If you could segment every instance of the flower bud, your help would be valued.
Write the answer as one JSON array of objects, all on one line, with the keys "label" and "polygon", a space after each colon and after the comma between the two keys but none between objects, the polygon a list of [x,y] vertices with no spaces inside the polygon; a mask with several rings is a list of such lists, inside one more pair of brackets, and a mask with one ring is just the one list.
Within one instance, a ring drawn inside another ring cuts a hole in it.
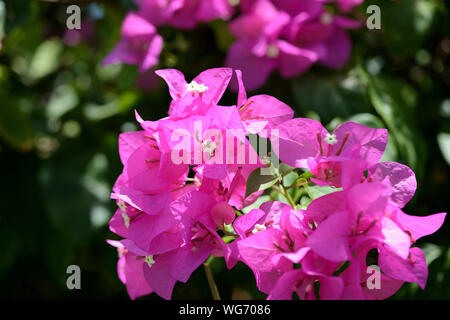
[{"label": "flower bud", "polygon": [[210,214],[213,220],[217,225],[228,224],[232,223],[235,217],[235,212],[233,208],[226,202],[224,201],[225,202],[220,202],[215,205],[212,209]]}]

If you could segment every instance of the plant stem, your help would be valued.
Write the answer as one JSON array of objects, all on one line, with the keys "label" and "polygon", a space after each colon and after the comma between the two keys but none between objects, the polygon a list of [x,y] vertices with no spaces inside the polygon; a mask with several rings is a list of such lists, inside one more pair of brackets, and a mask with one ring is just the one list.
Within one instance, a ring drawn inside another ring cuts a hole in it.
[{"label": "plant stem", "polygon": [[295,210],[296,205],[295,204],[295,203],[292,198],[288,192],[285,188],[284,185],[280,185],[280,186],[284,192],[284,194],[283,194],[286,198],[289,203],[294,210]]},{"label": "plant stem", "polygon": [[211,255],[206,261],[203,265],[210,289],[214,300],[221,300],[215,281],[213,275],[212,271],[210,267],[210,264],[214,258],[215,257]]},{"label": "plant stem", "polygon": [[274,185],[275,186],[270,187],[273,189],[283,195],[285,195],[283,190],[282,190]]},{"label": "plant stem", "polygon": [[286,187],[286,189],[296,188],[298,187],[302,187],[307,185],[311,182],[307,181],[306,182],[300,183],[294,185],[294,184],[290,186]]}]

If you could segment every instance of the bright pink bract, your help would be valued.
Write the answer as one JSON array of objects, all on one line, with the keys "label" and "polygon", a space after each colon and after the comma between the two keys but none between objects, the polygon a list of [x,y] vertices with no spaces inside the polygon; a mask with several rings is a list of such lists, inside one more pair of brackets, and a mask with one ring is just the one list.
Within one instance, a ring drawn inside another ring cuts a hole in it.
[{"label": "bright pink bract", "polygon": [[[292,109],[274,97],[262,95],[247,98],[241,72],[235,72],[239,89],[237,105],[222,107],[219,103],[233,75],[229,67],[205,70],[191,81],[187,81],[180,71],[172,69],[158,70],[156,74],[166,80],[172,99],[167,117],[156,121],[145,121],[136,114],[142,130],[119,135],[119,152],[124,168],[113,188],[112,196],[119,206],[110,223],[110,229],[124,239],[109,242],[119,250],[118,274],[132,299],[154,292],[165,299],[170,299],[176,282],[187,282],[191,274],[211,256],[224,258],[228,268],[233,268],[239,261],[245,263],[254,273],[258,289],[272,299],[291,299],[294,292],[302,299],[384,299],[393,295],[404,282],[415,282],[424,290],[429,273],[423,252],[414,245],[417,240],[438,230],[444,222],[446,212],[422,217],[408,215],[401,210],[413,196],[417,186],[414,173],[407,166],[393,162],[380,162],[388,139],[387,130],[370,128],[353,122],[344,123],[330,132],[315,120],[294,118]],[[279,165],[255,149],[250,137],[259,137],[260,141],[269,139],[283,165]],[[306,187],[328,191],[319,196],[310,196],[309,203],[299,203],[288,191]],[[280,198],[257,205],[252,209],[244,209],[255,202],[264,192],[272,190],[281,194]],[[375,257],[378,269],[366,264],[367,257]],[[291,173],[298,177],[288,185],[284,179]],[[373,283],[372,272],[380,271],[378,282]],[[269,170],[262,183],[262,169]],[[239,153],[246,151],[245,157],[238,161]],[[218,155],[224,155],[226,161],[219,161]]]},{"label": "bright pink bract", "polygon": [[[199,24],[219,19],[229,21],[229,30],[236,39],[228,50],[225,65],[234,69],[242,70],[247,89],[251,91],[262,86],[274,70],[278,70],[283,78],[291,78],[302,74],[316,63],[329,68],[340,68],[346,64],[351,54],[351,42],[346,30],[362,27],[361,21],[353,19],[350,11],[364,0],[244,0],[237,1],[222,0],[134,0],[139,8],[136,12],[130,12],[123,21],[121,39],[114,49],[104,60],[104,65],[121,62],[138,66],[141,73],[157,65],[163,46],[163,39],[158,33],[157,27],[168,26],[183,30],[191,30]],[[326,6],[334,3],[338,12],[334,13]]]}]

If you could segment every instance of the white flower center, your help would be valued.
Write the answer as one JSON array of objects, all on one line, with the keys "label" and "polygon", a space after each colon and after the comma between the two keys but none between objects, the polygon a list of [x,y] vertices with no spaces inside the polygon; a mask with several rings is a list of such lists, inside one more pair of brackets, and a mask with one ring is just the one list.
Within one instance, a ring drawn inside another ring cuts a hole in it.
[{"label": "white flower center", "polygon": [[279,49],[276,45],[272,44],[268,45],[266,53],[267,57],[272,58],[277,58],[279,54]]},{"label": "white flower center", "polygon": [[228,0],[228,1],[231,6],[235,6],[239,5],[240,1],[241,0]]},{"label": "white flower center", "polygon": [[266,226],[263,224],[255,224],[254,229],[252,231],[253,234],[255,234],[261,231],[266,230]]},{"label": "white flower center", "polygon": [[127,229],[129,228],[130,224],[130,218],[124,211],[122,214],[122,217],[124,221],[124,223]]},{"label": "white flower center", "polygon": [[327,144],[332,145],[336,144],[337,142],[338,144],[338,139],[337,141],[336,136],[337,135],[328,133],[327,134],[324,140]]},{"label": "white flower center", "polygon": [[126,212],[126,207],[125,203],[121,200],[119,200],[118,203],[118,205],[122,212]]},{"label": "white flower center", "polygon": [[148,256],[145,256],[145,261],[150,269],[152,266],[155,262],[152,255]]},{"label": "white flower center", "polygon": [[333,18],[332,14],[331,14],[327,12],[326,12],[322,14],[320,18],[320,22],[324,25],[328,25],[332,22]]},{"label": "white flower center", "polygon": [[203,151],[208,153],[211,154],[213,153],[217,146],[217,144],[213,141],[209,139],[206,140],[202,142],[202,147]]},{"label": "white flower center", "polygon": [[197,92],[201,93],[207,90],[208,90],[208,88],[207,86],[203,84],[199,84],[195,81],[190,82],[192,83],[186,84],[186,90],[189,92]]}]

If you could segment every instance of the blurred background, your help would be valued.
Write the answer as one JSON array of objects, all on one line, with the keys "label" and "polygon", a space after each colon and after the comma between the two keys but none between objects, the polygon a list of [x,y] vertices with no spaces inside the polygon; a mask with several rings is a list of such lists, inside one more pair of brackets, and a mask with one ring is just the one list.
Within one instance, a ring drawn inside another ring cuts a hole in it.
[{"label": "blurred background", "polygon": [[[166,85],[155,78],[151,71],[140,75],[136,66],[116,65],[102,67],[101,62],[118,41],[123,18],[134,6],[131,0],[103,1],[71,1],[82,8],[81,30],[66,30],[67,3],[20,0],[0,0],[0,85],[0,233],[2,240],[0,261],[0,299],[129,299],[116,271],[117,252],[104,241],[117,238],[106,226],[115,209],[115,204],[109,197],[113,183],[121,171],[117,141],[119,133],[139,129],[133,115],[136,108],[145,120],[156,120],[166,115],[170,99]],[[373,127],[389,128],[389,145],[383,160],[393,160],[409,165],[417,175],[418,191],[404,211],[409,214],[424,215],[450,210],[450,22],[448,2],[437,0],[400,0],[394,1],[366,1],[361,10],[372,3],[381,6],[382,30],[359,29],[351,31],[353,46],[352,58],[345,68],[334,70],[314,66],[308,73],[287,82],[274,73],[264,87],[253,93],[267,93],[285,102],[295,110],[296,116],[318,119],[332,128],[340,121],[351,120]],[[233,40],[223,20],[200,25],[194,32],[176,30],[169,27],[158,28],[165,41],[158,68],[180,68],[189,80],[205,69],[223,65],[226,52]],[[407,283],[392,299],[450,299],[450,222],[448,218],[443,227],[433,235],[421,239],[418,244],[426,254],[430,275],[425,291]],[[224,299],[265,299],[264,295],[257,292],[252,272],[242,263],[229,272],[221,259],[216,259],[212,266],[220,293]],[[203,268],[199,268],[186,284],[176,283],[173,299],[211,299]],[[81,267],[81,290],[68,290],[66,268],[73,264]],[[235,94],[228,92],[222,101],[224,105],[234,105]],[[142,299],[160,299],[155,294]]]}]

